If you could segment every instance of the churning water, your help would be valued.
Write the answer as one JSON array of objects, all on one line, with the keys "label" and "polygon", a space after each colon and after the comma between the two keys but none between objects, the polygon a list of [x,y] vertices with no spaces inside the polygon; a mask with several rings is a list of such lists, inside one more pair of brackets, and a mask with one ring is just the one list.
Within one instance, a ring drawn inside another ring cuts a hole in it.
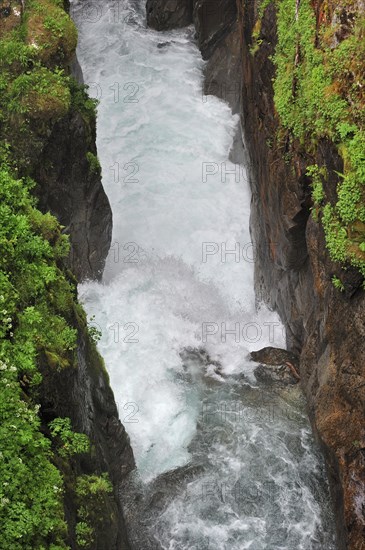
[{"label": "churning water", "polygon": [[80,285],[80,296],[93,323],[103,331],[98,347],[106,362],[122,421],[130,435],[138,469],[122,490],[130,539],[135,549],[204,550],[287,550],[334,549],[333,524],[323,463],[313,438],[298,388],[274,389],[257,384],[253,372],[256,365],[248,359],[248,352],[268,345],[283,346],[285,342],[279,318],[263,307],[256,311],[253,284],[253,253],[249,232],[250,193],[244,167],[229,163],[228,156],[239,120],[222,100],[202,94],[202,71],[204,64],[195,45],[192,29],[161,33],[146,29],[142,4],[110,2],[73,1],[72,11],[79,30],[78,57],[91,95],[99,99],[97,134],[98,151],[103,171],[103,183],[110,200],[114,216],[113,241],[102,283],[88,282]]}]

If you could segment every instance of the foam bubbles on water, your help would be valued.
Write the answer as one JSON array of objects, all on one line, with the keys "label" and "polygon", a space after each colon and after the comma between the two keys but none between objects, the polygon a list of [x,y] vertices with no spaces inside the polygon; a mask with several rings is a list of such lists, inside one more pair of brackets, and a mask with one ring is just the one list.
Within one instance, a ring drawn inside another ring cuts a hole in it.
[{"label": "foam bubbles on water", "polygon": [[[256,312],[253,288],[253,252],[249,230],[250,193],[245,169],[228,162],[228,156],[239,120],[223,101],[202,95],[202,71],[204,63],[192,39],[192,29],[161,33],[144,29],[144,14],[138,3],[121,5],[118,20],[109,14],[119,5],[115,2],[104,3],[93,23],[86,2],[72,2],[80,36],[78,55],[90,91],[99,97],[97,144],[103,171],[103,183],[113,208],[113,240],[102,283],[88,282],[79,286],[81,300],[103,333],[99,348],[107,366],[122,421],[130,435],[142,484],[146,489],[168,471],[191,464],[205,471],[186,483],[181,495],[174,483],[169,484],[162,512],[152,502],[139,516],[151,514],[152,536],[158,548],[211,550],[316,549],[316,531],[320,528],[322,514],[329,516],[304,471],[323,472],[306,420],[296,397],[284,407],[292,412],[270,422],[273,403],[278,398],[257,388],[252,372],[255,365],[247,360],[249,351],[268,345],[285,346],[284,332],[277,316],[263,307]],[[253,491],[256,497],[242,503],[235,495],[238,482],[244,485],[247,497]],[[206,499],[201,496],[205,485],[221,483]],[[331,548],[332,535],[329,528],[320,542]],[[139,536],[132,524],[131,536]],[[319,484],[322,496],[326,486]]]}]

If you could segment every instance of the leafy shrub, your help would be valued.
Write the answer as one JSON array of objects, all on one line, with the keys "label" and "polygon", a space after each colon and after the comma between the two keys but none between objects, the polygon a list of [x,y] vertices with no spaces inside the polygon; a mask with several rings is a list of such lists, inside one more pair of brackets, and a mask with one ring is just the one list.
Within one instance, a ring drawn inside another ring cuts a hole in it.
[{"label": "leafy shrub", "polygon": [[0,68],[6,68],[10,67],[14,72],[19,72],[25,68],[27,68],[30,63],[35,57],[35,51],[27,45],[20,41],[17,34],[14,33],[11,37],[7,37],[0,41]]},{"label": "leafy shrub", "polygon": [[332,278],[332,282],[333,286],[341,292],[343,292],[345,289],[344,285],[340,279],[337,276],[333,276]]},{"label": "leafy shrub", "polygon": [[80,548],[88,548],[95,540],[95,528],[102,524],[107,501],[113,490],[112,486],[106,473],[99,475],[83,475],[78,477],[75,490],[78,504],[78,515],[79,521],[76,526],[77,541]]},{"label": "leafy shrub", "polygon": [[100,326],[96,326],[93,324],[95,317],[96,316],[92,316],[89,321],[88,326],[87,324],[88,332],[89,336],[93,343],[96,344],[99,342],[102,336],[102,333],[99,327]]},{"label": "leafy shrub", "polygon": [[323,201],[325,197],[323,188],[322,177],[325,177],[325,170],[318,167],[318,165],[307,166],[306,174],[311,177],[312,181],[312,199],[315,206],[319,206]]},{"label": "leafy shrub", "polygon": [[100,174],[101,170],[101,167],[99,162],[98,157],[91,152],[87,152],[86,157],[88,161],[89,165],[89,170],[91,174]]},{"label": "leafy shrub", "polygon": [[71,420],[68,418],[55,418],[49,425],[52,436],[58,438],[60,442],[58,452],[61,457],[66,457],[71,456],[74,454],[87,453],[90,449],[90,445],[88,437],[84,434],[74,432],[71,427]]},{"label": "leafy shrub", "polygon": [[28,114],[34,118],[41,118],[57,120],[66,114],[70,107],[71,101],[69,89],[66,87],[62,70],[52,72],[44,67],[40,67],[32,72],[22,74],[13,81],[9,88],[9,111],[20,114]]},{"label": "leafy shrub", "polygon": [[[36,183],[28,177],[19,177],[19,173],[30,173],[35,152],[42,150],[55,122],[66,115],[70,109],[78,110],[92,122],[95,116],[95,102],[87,97],[84,87],[80,87],[61,69],[67,65],[76,45],[76,30],[68,15],[63,10],[63,0],[27,0],[24,17],[17,27],[3,30],[0,43],[0,436],[1,443],[0,460],[0,547],[9,550],[66,549],[68,536],[63,507],[64,489],[63,475],[67,475],[67,491],[73,492],[70,458],[76,453],[89,452],[90,446],[86,435],[73,432],[69,418],[55,418],[48,429],[42,422],[42,416],[37,397],[42,379],[40,369],[51,377],[53,370],[77,367],[75,350],[77,341],[76,318],[84,319],[85,314],[78,303],[75,284],[62,263],[69,252],[69,242],[56,219],[50,213],[44,214],[39,211],[31,194]],[[76,529],[76,536],[80,542],[90,540],[91,529],[80,521]],[[95,478],[83,490],[99,488],[102,494],[107,494],[106,482]]]},{"label": "leafy shrub", "polygon": [[1,534],[1,547],[16,550],[30,550],[34,548],[46,547],[50,543],[56,544],[59,548],[67,548],[63,541],[66,534],[66,525],[64,519],[62,498],[63,488],[63,479],[56,467],[52,464],[50,442],[40,431],[39,406],[25,401],[18,381],[20,370],[15,363],[6,358],[8,354],[5,347],[0,344],[0,415],[1,419],[0,430],[1,449],[0,458],[0,512]]},{"label": "leafy shrub", "polygon": [[47,66],[53,62],[66,62],[70,60],[75,51],[77,43],[77,31],[74,24],[59,2],[51,0],[30,0],[30,8],[27,19],[27,35],[26,40],[27,44],[37,51],[38,58]]},{"label": "leafy shrub", "polygon": [[93,536],[94,532],[93,528],[84,521],[81,521],[76,524],[75,532],[76,530],[76,542],[80,548],[86,548],[92,544],[94,540]]},{"label": "leafy shrub", "polygon": [[[77,333],[58,310],[59,297],[55,302],[51,294],[55,284],[63,295],[63,303],[73,304],[73,290],[56,264],[51,242],[56,242],[61,238],[60,229],[55,219],[48,214],[44,215],[35,209],[34,202],[29,193],[33,183],[29,180],[14,179],[10,173],[7,161],[3,158],[3,166],[0,170],[0,331],[0,439],[2,443],[0,466],[0,522],[2,526],[2,547],[17,550],[45,547],[52,543],[59,548],[65,548],[66,525],[63,514],[63,482],[62,475],[52,462],[51,442],[40,432],[39,406],[32,399],[32,389],[43,380],[37,368],[37,359],[42,350],[57,357],[66,364],[72,363]],[[67,419],[54,420],[54,433],[58,430],[62,446],[60,454],[67,457],[72,452],[85,452],[88,448],[87,436],[73,433]]]},{"label": "leafy shrub", "polygon": [[96,112],[98,101],[95,99],[88,97],[87,92],[88,86],[78,84],[75,79],[71,77],[69,80],[69,87],[71,94],[71,105],[73,109],[79,112],[87,123],[94,120],[96,116]]},{"label": "leafy shrub", "polygon": [[[333,47],[333,36],[324,25],[318,30],[311,0],[302,0],[296,13],[297,4],[291,0],[277,0],[278,30],[278,42],[273,59],[276,67],[276,76],[274,80],[274,96],[276,108],[282,125],[314,155],[316,146],[321,139],[326,138],[336,144],[344,163],[344,170],[337,188],[338,201],[335,205],[327,204],[319,174],[309,168],[309,174],[312,178],[312,196],[316,209],[316,217],[322,209],[322,221],[325,233],[327,247],[333,260],[354,265],[365,274],[365,255],[358,243],[365,242],[365,230],[358,239],[359,223],[365,223],[365,196],[364,192],[365,172],[365,123],[364,66],[365,42],[365,17],[361,16],[355,21],[353,31],[337,47]],[[354,223],[358,229],[353,231]]]}]

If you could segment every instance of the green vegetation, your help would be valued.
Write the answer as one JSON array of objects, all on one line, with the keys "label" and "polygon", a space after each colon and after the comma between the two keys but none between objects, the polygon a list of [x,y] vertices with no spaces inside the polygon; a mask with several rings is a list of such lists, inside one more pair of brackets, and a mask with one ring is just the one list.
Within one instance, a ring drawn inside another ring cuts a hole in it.
[{"label": "green vegetation", "polygon": [[274,1],[272,0],[263,0],[259,3],[258,14],[258,19],[261,20],[267,7]]},{"label": "green vegetation", "polygon": [[72,21],[63,9],[63,3],[56,0],[27,0],[26,25],[26,43],[33,49],[37,50],[37,56],[43,64],[52,66],[55,63],[61,63],[70,59],[70,56],[74,53],[77,43],[77,32],[75,26]]},{"label": "green vegetation", "polygon": [[43,118],[48,121],[49,118],[57,120],[63,117],[69,110],[71,101],[69,89],[65,85],[63,70],[61,69],[52,72],[47,68],[39,66],[30,72],[23,73],[13,80],[9,85],[7,91],[7,102],[9,112],[26,115],[32,118],[37,119]]},{"label": "green vegetation", "polygon": [[345,287],[341,280],[336,276],[333,276],[332,278],[332,282],[334,287],[341,292],[343,292],[345,289]]},{"label": "green vegetation", "polygon": [[76,525],[76,542],[80,548],[86,548],[91,545],[94,541],[94,531],[92,527],[87,523],[80,520]]},{"label": "green vegetation", "polygon": [[76,331],[67,321],[66,305],[73,302],[73,290],[57,264],[66,249],[67,238],[62,235],[55,219],[36,210],[29,192],[33,182],[12,177],[10,168],[3,157],[3,166],[0,171],[0,294],[2,321],[0,325],[0,408],[1,416],[0,439],[2,443],[0,466],[0,477],[2,481],[0,492],[1,547],[16,550],[46,547],[47,540],[64,549],[63,538],[66,532],[62,506],[63,477],[52,461],[51,440],[40,432],[41,424],[36,401],[37,391],[42,379],[38,364],[38,357],[51,353],[57,360],[58,368],[75,362]]},{"label": "green vegetation", "polygon": [[95,528],[101,525],[100,518],[103,518],[103,510],[107,505],[107,501],[113,490],[112,486],[107,476],[104,474],[100,476],[90,475],[83,475],[78,477],[76,488],[76,497],[78,508],[77,512],[79,520],[76,526],[77,542],[80,548],[86,548],[95,541]]},{"label": "green vegetation", "polygon": [[27,173],[39,154],[53,126],[70,112],[78,111],[85,121],[89,122],[95,118],[96,101],[91,99],[87,95],[85,86],[79,86],[69,74],[69,64],[74,54],[77,42],[77,32],[74,24],[63,8],[63,2],[56,0],[27,0],[24,18],[12,16],[0,20],[0,138],[9,144],[18,168],[22,174]]},{"label": "green vegetation", "polygon": [[[39,404],[45,377],[49,379],[60,370],[77,368],[76,350],[78,331],[87,332],[86,316],[76,298],[75,282],[64,266],[64,259],[69,253],[69,242],[57,220],[49,213],[43,214],[37,208],[32,192],[36,184],[29,176],[32,170],[33,162],[46,143],[55,123],[74,111],[78,111],[85,120],[91,121],[95,115],[95,102],[87,97],[85,87],[79,86],[68,74],[68,64],[76,46],[77,33],[72,21],[63,9],[63,0],[27,0],[23,19],[18,9],[0,20],[0,415],[0,525],[0,548],[10,550],[59,550],[69,548],[70,537],[76,536],[80,548],[86,548],[93,539],[92,514],[87,508],[80,510],[76,533],[72,533],[64,518],[64,493],[86,500],[98,491],[105,496],[111,492],[106,476],[91,476],[87,485],[76,477],[73,467],[74,456],[91,452],[88,436],[73,431],[70,418],[56,418],[45,421]],[[91,170],[99,169],[97,158],[90,153],[88,159]],[[91,352],[97,354],[95,344],[91,341]]]},{"label": "green vegetation", "polygon": [[[276,67],[276,76],[274,80],[275,104],[282,127],[290,132],[291,137],[299,142],[306,153],[315,157],[316,149],[320,141],[327,139],[334,143],[343,161],[343,173],[338,175],[340,180],[337,186],[337,201],[331,204],[323,191],[323,183],[329,176],[320,167],[310,168],[308,173],[312,178],[312,194],[316,219],[321,220],[325,233],[327,247],[333,260],[356,267],[365,274],[365,102],[364,70],[365,48],[365,17],[354,10],[347,24],[346,31],[341,30],[341,24],[332,24],[333,19],[328,12],[331,3],[324,3],[318,29],[315,14],[311,0],[276,0],[278,28],[278,41],[273,60]],[[345,1],[332,5],[333,9],[350,9],[350,3]],[[269,3],[264,0],[263,8]]]},{"label": "green vegetation", "polygon": [[89,170],[91,174],[100,174],[101,170],[101,167],[99,162],[98,157],[91,152],[87,152],[86,156],[89,164]]},{"label": "green vegetation", "polygon": [[96,115],[97,100],[89,97],[87,94],[87,86],[83,85],[79,85],[74,79],[70,79],[69,83],[69,87],[71,94],[71,108],[81,114],[84,120],[88,123],[94,119]]},{"label": "green vegetation", "polygon": [[325,197],[323,188],[322,177],[326,177],[326,171],[322,166],[321,170],[317,165],[312,165],[307,167],[307,175],[311,177],[312,183],[312,199],[315,206],[320,206],[323,201]]},{"label": "green vegetation", "polygon": [[59,441],[57,449],[58,454],[62,457],[72,456],[74,454],[87,453],[90,449],[90,445],[88,437],[84,434],[72,432],[71,421],[69,418],[55,418],[49,425],[51,434],[54,438],[58,438]]},{"label": "green vegetation", "polygon": [[94,322],[95,316],[92,316],[89,321],[88,326],[88,331],[89,337],[94,344],[97,344],[100,340],[102,336],[102,333],[98,326],[95,326]]},{"label": "green vegetation", "polygon": [[[63,541],[66,534],[62,500],[63,482],[61,474],[51,461],[51,442],[40,431],[40,422],[37,406],[27,400],[19,383],[19,377],[24,378],[14,362],[4,360],[6,354],[2,350],[0,364],[0,412],[1,416],[0,435],[2,446],[0,457],[0,520],[1,526],[0,547],[15,550],[29,550],[48,547],[47,540],[56,549],[67,548]],[[36,382],[33,374],[33,384]]]}]

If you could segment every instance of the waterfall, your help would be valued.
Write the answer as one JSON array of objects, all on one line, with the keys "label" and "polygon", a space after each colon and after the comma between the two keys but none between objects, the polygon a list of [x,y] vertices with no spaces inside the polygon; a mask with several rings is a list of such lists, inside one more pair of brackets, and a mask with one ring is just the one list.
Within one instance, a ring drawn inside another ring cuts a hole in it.
[{"label": "waterfall", "polygon": [[[239,121],[225,102],[202,93],[204,63],[195,44],[193,28],[161,33],[146,29],[143,4],[108,1],[101,3],[73,0],[72,13],[79,30],[78,57],[90,95],[98,99],[97,145],[103,173],[103,183],[113,210],[113,239],[102,282],[84,282],[78,290],[92,324],[103,333],[98,347],[106,363],[122,421],[131,438],[137,465],[133,490],[126,486],[123,498],[133,547],[178,550],[285,550],[335,548],[333,522],[323,461],[314,440],[299,387],[269,387],[258,384],[253,372],[258,365],[249,360],[249,352],[267,346],[286,346],[280,319],[265,307],[256,308],[253,280],[254,249],[249,234],[250,192],[245,167],[229,162],[229,153]],[[135,497],[136,486],[141,496],[137,504]]]}]

